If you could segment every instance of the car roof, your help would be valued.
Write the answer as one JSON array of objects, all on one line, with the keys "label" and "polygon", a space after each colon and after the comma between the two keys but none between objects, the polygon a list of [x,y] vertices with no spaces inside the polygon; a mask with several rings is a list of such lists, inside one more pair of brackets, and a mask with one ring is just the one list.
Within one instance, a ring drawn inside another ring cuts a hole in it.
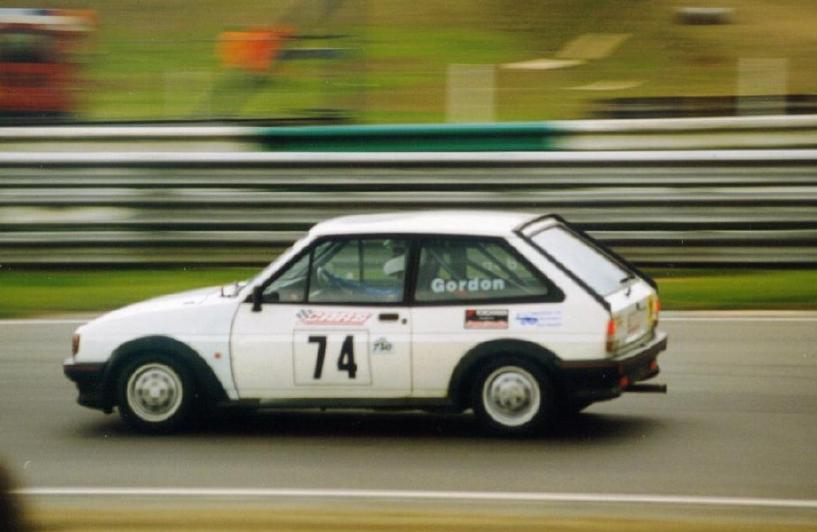
[{"label": "car roof", "polygon": [[392,233],[415,234],[447,234],[485,236],[507,236],[524,224],[543,217],[532,213],[480,210],[441,210],[439,211],[414,211],[345,216],[328,220],[315,225],[310,231],[310,235],[315,236],[354,234],[387,234]]}]

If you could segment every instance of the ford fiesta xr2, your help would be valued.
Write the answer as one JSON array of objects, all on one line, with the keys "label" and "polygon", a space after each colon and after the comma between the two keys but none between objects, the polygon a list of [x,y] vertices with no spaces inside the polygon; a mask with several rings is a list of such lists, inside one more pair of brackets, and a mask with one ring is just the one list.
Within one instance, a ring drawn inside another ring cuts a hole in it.
[{"label": "ford fiesta xr2", "polygon": [[79,404],[110,412],[116,407],[127,424],[145,432],[170,432],[222,406],[236,404],[266,408],[384,408],[472,411],[488,430],[508,434],[528,433],[557,422],[597,401],[612,399],[629,390],[660,390],[662,386],[638,384],[658,374],[657,355],[666,349],[667,336],[657,328],[659,303],[654,282],[633,266],[557,216],[499,212],[465,211],[401,213],[342,217],[320,223],[251,281],[157,298],[116,310],[76,329],[72,356],[64,362],[64,373],[79,386]]}]

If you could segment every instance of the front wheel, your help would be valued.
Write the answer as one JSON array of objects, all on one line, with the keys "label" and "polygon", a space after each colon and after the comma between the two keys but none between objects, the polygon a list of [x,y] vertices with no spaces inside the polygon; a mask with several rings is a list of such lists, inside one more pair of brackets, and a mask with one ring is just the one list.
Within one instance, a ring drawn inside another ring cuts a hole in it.
[{"label": "front wheel", "polygon": [[542,428],[552,419],[554,414],[553,393],[550,383],[543,371],[535,365],[525,360],[507,357],[497,360],[478,371],[472,390],[472,406],[477,417],[484,427],[493,432],[506,435],[530,434]]},{"label": "front wheel", "polygon": [[126,365],[120,373],[117,383],[117,396],[120,415],[127,424],[140,431],[151,433],[167,433],[179,430],[190,422],[193,414],[194,382],[187,368],[169,356],[159,354],[141,356]]}]

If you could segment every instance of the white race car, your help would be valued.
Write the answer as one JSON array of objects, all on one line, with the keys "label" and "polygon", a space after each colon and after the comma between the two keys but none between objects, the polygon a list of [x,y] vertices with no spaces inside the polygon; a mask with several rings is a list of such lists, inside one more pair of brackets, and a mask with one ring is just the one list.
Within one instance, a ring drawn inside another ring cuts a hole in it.
[{"label": "white race car", "polygon": [[667,335],[657,330],[659,303],[654,282],[630,264],[558,216],[464,210],[460,212],[416,212],[342,217],[320,223],[251,281],[148,300],[110,313],[77,328],[63,372],[79,386],[79,404],[109,412],[116,407],[127,424],[146,432],[172,432],[224,404],[268,408],[373,408],[472,411],[487,429],[507,434],[530,433],[598,401],[617,397],[624,391],[662,391],[662,385],[636,384],[658,374],[657,355],[667,347]]}]

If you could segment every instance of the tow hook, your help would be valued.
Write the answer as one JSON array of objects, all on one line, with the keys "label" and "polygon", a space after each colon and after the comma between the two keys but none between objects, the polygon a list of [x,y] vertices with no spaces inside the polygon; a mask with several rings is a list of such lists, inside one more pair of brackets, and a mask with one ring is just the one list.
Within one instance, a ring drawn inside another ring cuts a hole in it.
[{"label": "tow hook", "polygon": [[626,392],[649,393],[660,393],[667,394],[667,384],[649,384],[635,383],[630,385],[622,391]]}]

